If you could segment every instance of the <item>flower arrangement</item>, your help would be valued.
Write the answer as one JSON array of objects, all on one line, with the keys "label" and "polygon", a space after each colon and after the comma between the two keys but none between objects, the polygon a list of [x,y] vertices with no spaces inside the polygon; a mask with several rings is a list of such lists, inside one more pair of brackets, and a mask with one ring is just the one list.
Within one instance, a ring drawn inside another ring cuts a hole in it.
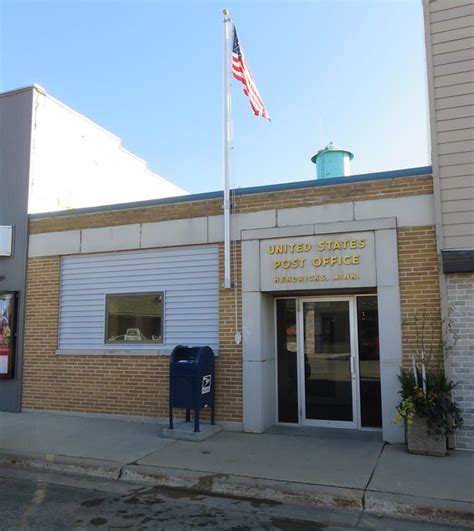
[{"label": "flower arrangement", "polygon": [[460,408],[452,396],[456,384],[444,374],[444,361],[450,354],[456,342],[456,336],[449,318],[443,321],[439,314],[422,309],[416,312],[412,320],[403,324],[407,327],[407,336],[414,335],[415,339],[411,368],[401,368],[399,376],[401,401],[397,407],[393,423],[405,422],[408,452],[432,455],[446,455],[446,437],[462,426],[463,422]]},{"label": "flower arrangement", "polygon": [[395,422],[407,421],[408,426],[412,424],[416,416],[427,420],[428,435],[445,436],[452,433],[463,425],[463,421],[459,405],[452,399],[452,392],[456,385],[453,381],[449,380],[441,369],[427,369],[423,362],[420,370],[416,365],[412,370],[402,369],[398,378],[401,386],[400,392],[402,399],[396,410]]}]

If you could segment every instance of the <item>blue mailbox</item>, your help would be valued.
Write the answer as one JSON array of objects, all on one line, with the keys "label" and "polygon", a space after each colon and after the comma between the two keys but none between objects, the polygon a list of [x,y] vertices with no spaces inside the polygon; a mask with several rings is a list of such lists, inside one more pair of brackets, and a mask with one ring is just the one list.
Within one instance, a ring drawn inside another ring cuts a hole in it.
[{"label": "blue mailbox", "polygon": [[194,431],[199,432],[199,416],[201,407],[211,407],[211,425],[215,424],[215,369],[214,354],[211,348],[207,346],[197,347],[189,347],[178,345],[173,349],[170,360],[169,397],[169,428],[173,430],[173,408],[186,408],[186,422],[190,422],[190,409],[194,409]]}]

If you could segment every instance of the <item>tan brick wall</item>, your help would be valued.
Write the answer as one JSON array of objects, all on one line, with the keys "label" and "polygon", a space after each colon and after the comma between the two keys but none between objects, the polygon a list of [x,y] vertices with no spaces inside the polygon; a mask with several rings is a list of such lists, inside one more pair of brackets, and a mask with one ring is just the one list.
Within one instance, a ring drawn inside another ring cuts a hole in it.
[{"label": "tan brick wall", "polygon": [[[28,265],[27,286],[26,327],[24,357],[23,408],[144,416],[167,416],[169,356],[111,355],[57,355],[60,257],[31,258]],[[233,291],[220,288],[220,316],[219,331],[220,349],[216,367],[217,392],[216,401],[216,419],[223,421],[240,421],[242,417],[242,361],[241,348],[234,345],[235,320]],[[236,244],[235,252],[237,272],[240,278],[240,244]],[[237,294],[239,322],[237,327],[240,329],[240,290]],[[220,267],[220,286],[223,282],[223,271]],[[220,265],[224,250],[220,247]]]},{"label": "tan brick wall", "polygon": [[405,367],[411,364],[411,357],[423,341],[427,353],[433,352],[433,364],[440,360],[434,355],[440,343],[441,318],[440,306],[439,276],[434,225],[425,227],[407,228],[398,229],[399,274],[400,278],[400,288],[403,350]]},{"label": "tan brick wall", "polygon": [[[428,194],[433,193],[431,176],[419,176],[417,177],[397,178],[329,186],[305,188],[303,189],[237,196],[236,200],[237,204],[236,212],[253,212],[261,210],[294,206],[308,206],[322,204]],[[222,199],[187,202],[158,206],[100,212],[87,214],[60,216],[42,219],[38,219],[30,221],[30,234],[40,233],[138,223],[142,223],[222,214]]]},{"label": "tan brick wall", "polygon": [[[56,355],[57,342],[60,257],[30,258],[28,269],[23,398],[23,408],[29,408],[129,415],[166,416],[168,399],[168,356],[136,356]],[[403,350],[406,362],[416,346],[416,327],[413,322],[418,309],[439,316],[439,296],[438,273],[434,227],[399,228],[398,233],[401,308],[403,324]],[[392,197],[432,193],[431,176],[418,177],[367,182],[237,197],[239,211],[247,212],[265,209]],[[220,349],[217,364],[217,419],[238,422],[242,419],[242,348],[234,344],[235,322],[235,304],[237,304],[237,329],[241,330],[241,307],[240,276],[241,266],[240,243],[235,243],[235,252],[239,291],[220,289],[219,334]],[[221,199],[135,209],[34,220],[30,225],[33,233],[201,216],[221,213]],[[219,251],[220,286],[223,281],[223,245]]]}]

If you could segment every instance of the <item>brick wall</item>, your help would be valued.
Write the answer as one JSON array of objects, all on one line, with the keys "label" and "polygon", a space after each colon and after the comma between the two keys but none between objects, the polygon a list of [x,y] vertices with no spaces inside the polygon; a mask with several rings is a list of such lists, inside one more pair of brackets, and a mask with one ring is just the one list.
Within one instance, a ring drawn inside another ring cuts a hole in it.
[{"label": "brick wall", "polygon": [[[328,186],[304,188],[303,189],[237,196],[237,205],[236,212],[253,212],[261,210],[294,206],[309,206],[323,204],[428,194],[433,194],[432,179],[430,175],[415,177],[388,179]],[[48,218],[31,220],[30,225],[30,234],[89,228],[94,228],[126,224],[143,223],[222,214],[222,198],[210,200],[196,201],[157,206],[105,211],[94,213],[74,215],[64,215]]]},{"label": "brick wall", "polygon": [[443,361],[438,354],[441,338],[441,322],[438,262],[434,226],[423,227],[405,228],[398,229],[398,244],[401,310],[402,328],[402,344],[405,366],[411,366],[411,357],[423,342],[426,354],[432,353],[432,365],[438,364]]},{"label": "brick wall", "polygon": [[[168,356],[118,355],[57,355],[58,312],[60,257],[30,258],[28,269],[23,404],[25,408],[146,416],[167,416]],[[413,323],[417,309],[422,308],[433,315],[439,315],[439,291],[434,227],[417,227],[398,229],[401,308],[403,324],[403,350],[406,362],[416,346],[416,328]],[[239,211],[246,212],[266,209],[422,194],[432,193],[430,176],[425,176],[320,187],[237,197]],[[219,357],[217,363],[217,418],[222,421],[242,421],[242,348],[234,344],[235,329],[241,330],[240,255],[240,243],[235,243],[233,270],[237,271],[237,291],[220,289],[219,334]],[[35,233],[201,216],[221,213],[221,199],[88,214],[65,216],[34,220],[30,224],[31,232]],[[219,251],[220,285],[223,281],[223,245]],[[236,308],[238,325],[234,325]]]},{"label": "brick wall", "polygon": [[[144,416],[167,416],[169,356],[117,355],[56,355],[58,327],[60,256],[29,259],[27,282],[26,330],[25,343],[23,393],[23,408]],[[216,406],[217,419],[223,421],[240,421],[242,417],[242,362],[241,347],[234,344],[235,323],[234,292],[220,288],[220,321],[219,325],[220,347],[216,370],[217,387]],[[240,276],[240,244],[235,244],[236,272]],[[238,329],[241,330],[240,313],[240,290],[237,294],[238,306]],[[223,246],[220,245],[220,264],[222,264]],[[223,282],[223,267],[220,271],[220,286]]]},{"label": "brick wall", "polygon": [[457,448],[461,448],[474,450],[474,325],[474,273],[458,273],[446,275],[448,304],[450,308],[450,319],[456,340],[451,356],[452,377],[458,384],[454,392],[454,397],[461,407],[464,420],[464,428],[456,432],[455,443]]}]

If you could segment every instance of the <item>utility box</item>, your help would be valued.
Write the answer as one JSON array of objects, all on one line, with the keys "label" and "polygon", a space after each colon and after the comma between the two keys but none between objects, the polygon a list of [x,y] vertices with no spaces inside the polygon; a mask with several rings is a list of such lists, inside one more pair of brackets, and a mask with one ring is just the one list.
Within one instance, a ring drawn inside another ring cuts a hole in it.
[{"label": "utility box", "polygon": [[201,407],[211,407],[211,425],[215,424],[215,367],[214,354],[211,348],[207,346],[195,347],[189,347],[178,345],[173,350],[170,360],[169,391],[169,428],[173,430],[173,408],[186,408],[186,422],[190,422],[190,410],[194,408],[194,432],[200,432],[199,420]]}]

